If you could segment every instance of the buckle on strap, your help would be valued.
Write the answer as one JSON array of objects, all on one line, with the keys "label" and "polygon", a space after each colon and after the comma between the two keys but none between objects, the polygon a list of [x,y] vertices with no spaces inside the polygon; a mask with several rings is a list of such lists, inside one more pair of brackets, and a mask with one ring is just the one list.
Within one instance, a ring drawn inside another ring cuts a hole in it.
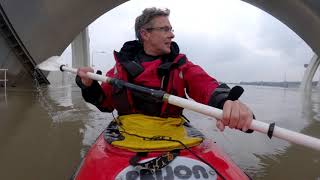
[{"label": "buckle on strap", "polygon": [[168,165],[179,155],[180,151],[181,150],[172,150],[174,151],[166,152],[153,159],[146,162],[141,163],[137,162],[143,157],[147,157],[147,153],[143,153],[139,152],[129,160],[130,165],[135,166],[133,167],[144,169],[148,169],[154,171],[160,170]]}]

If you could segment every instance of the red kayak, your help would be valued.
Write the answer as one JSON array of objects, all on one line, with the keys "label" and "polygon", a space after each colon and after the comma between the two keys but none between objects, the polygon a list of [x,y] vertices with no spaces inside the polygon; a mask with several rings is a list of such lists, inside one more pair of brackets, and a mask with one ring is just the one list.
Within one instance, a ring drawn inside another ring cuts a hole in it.
[{"label": "red kayak", "polygon": [[[80,180],[163,180],[186,179],[234,179],[238,180],[243,179],[250,179],[241,169],[232,162],[228,156],[219,149],[215,143],[209,140],[203,141],[200,145],[185,149],[179,150],[178,154],[167,154],[163,152],[148,152],[136,159],[138,164],[137,166],[131,165],[133,157],[138,157],[136,152],[129,151],[115,147],[110,144],[105,140],[104,133],[102,133],[86,154],[74,175],[73,175],[71,179]],[[154,164],[164,166],[160,169],[154,170],[154,165],[148,170],[148,162],[153,161]],[[163,162],[163,157],[170,159],[172,160],[167,164]]]}]

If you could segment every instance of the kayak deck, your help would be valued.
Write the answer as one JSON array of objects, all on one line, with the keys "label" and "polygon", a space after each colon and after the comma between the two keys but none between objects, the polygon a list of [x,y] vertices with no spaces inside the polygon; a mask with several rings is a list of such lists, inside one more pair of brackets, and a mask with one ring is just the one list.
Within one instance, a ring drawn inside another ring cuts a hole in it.
[{"label": "kayak deck", "polygon": [[[133,179],[137,180],[139,179],[150,180],[187,179],[248,179],[250,178],[236,165],[229,158],[226,154],[222,152],[214,142],[210,140],[205,140],[204,142],[197,146],[190,148],[191,152],[187,149],[180,150],[179,156],[173,160],[170,164],[159,171],[154,172],[151,170],[145,169],[141,169],[131,166],[129,160],[138,153],[115,147],[106,142],[102,133],[86,154],[72,179],[81,180],[110,180],[116,179],[118,180]],[[159,156],[164,152],[149,152],[140,162],[144,162]],[[199,158],[203,159],[205,162],[201,161]],[[206,163],[210,163],[209,167]]]}]

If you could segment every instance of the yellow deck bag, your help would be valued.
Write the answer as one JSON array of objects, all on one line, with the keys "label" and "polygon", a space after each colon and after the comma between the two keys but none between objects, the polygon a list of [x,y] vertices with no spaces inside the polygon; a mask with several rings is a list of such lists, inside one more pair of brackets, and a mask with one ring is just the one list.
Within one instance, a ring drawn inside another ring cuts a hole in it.
[{"label": "yellow deck bag", "polygon": [[[111,144],[117,147],[139,152],[146,151],[169,151],[175,149],[184,149],[184,146],[177,142],[173,142],[177,140],[189,147],[195,146],[199,144],[203,141],[203,137],[200,136],[196,137],[189,137],[191,127],[184,126],[185,120],[182,118],[163,118],[138,114],[129,115],[119,116],[117,120],[120,127],[119,128],[121,135],[125,137],[124,140],[111,142],[113,143]],[[173,141],[158,140],[162,138],[153,138],[156,137],[162,137],[173,140]]]}]

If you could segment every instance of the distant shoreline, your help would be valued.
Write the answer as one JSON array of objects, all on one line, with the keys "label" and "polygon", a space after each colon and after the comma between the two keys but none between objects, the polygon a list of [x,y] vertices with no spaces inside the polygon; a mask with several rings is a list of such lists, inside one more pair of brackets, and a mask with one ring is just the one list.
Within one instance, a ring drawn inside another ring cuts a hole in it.
[{"label": "distant shoreline", "polygon": [[[226,83],[229,84],[234,84],[247,85],[264,86],[281,87],[286,87],[295,88],[300,86],[301,82],[299,81],[293,81],[277,82],[260,81],[256,81],[254,82],[248,82],[232,83]],[[318,83],[317,81],[313,81],[312,84],[313,87],[316,87]]]}]

